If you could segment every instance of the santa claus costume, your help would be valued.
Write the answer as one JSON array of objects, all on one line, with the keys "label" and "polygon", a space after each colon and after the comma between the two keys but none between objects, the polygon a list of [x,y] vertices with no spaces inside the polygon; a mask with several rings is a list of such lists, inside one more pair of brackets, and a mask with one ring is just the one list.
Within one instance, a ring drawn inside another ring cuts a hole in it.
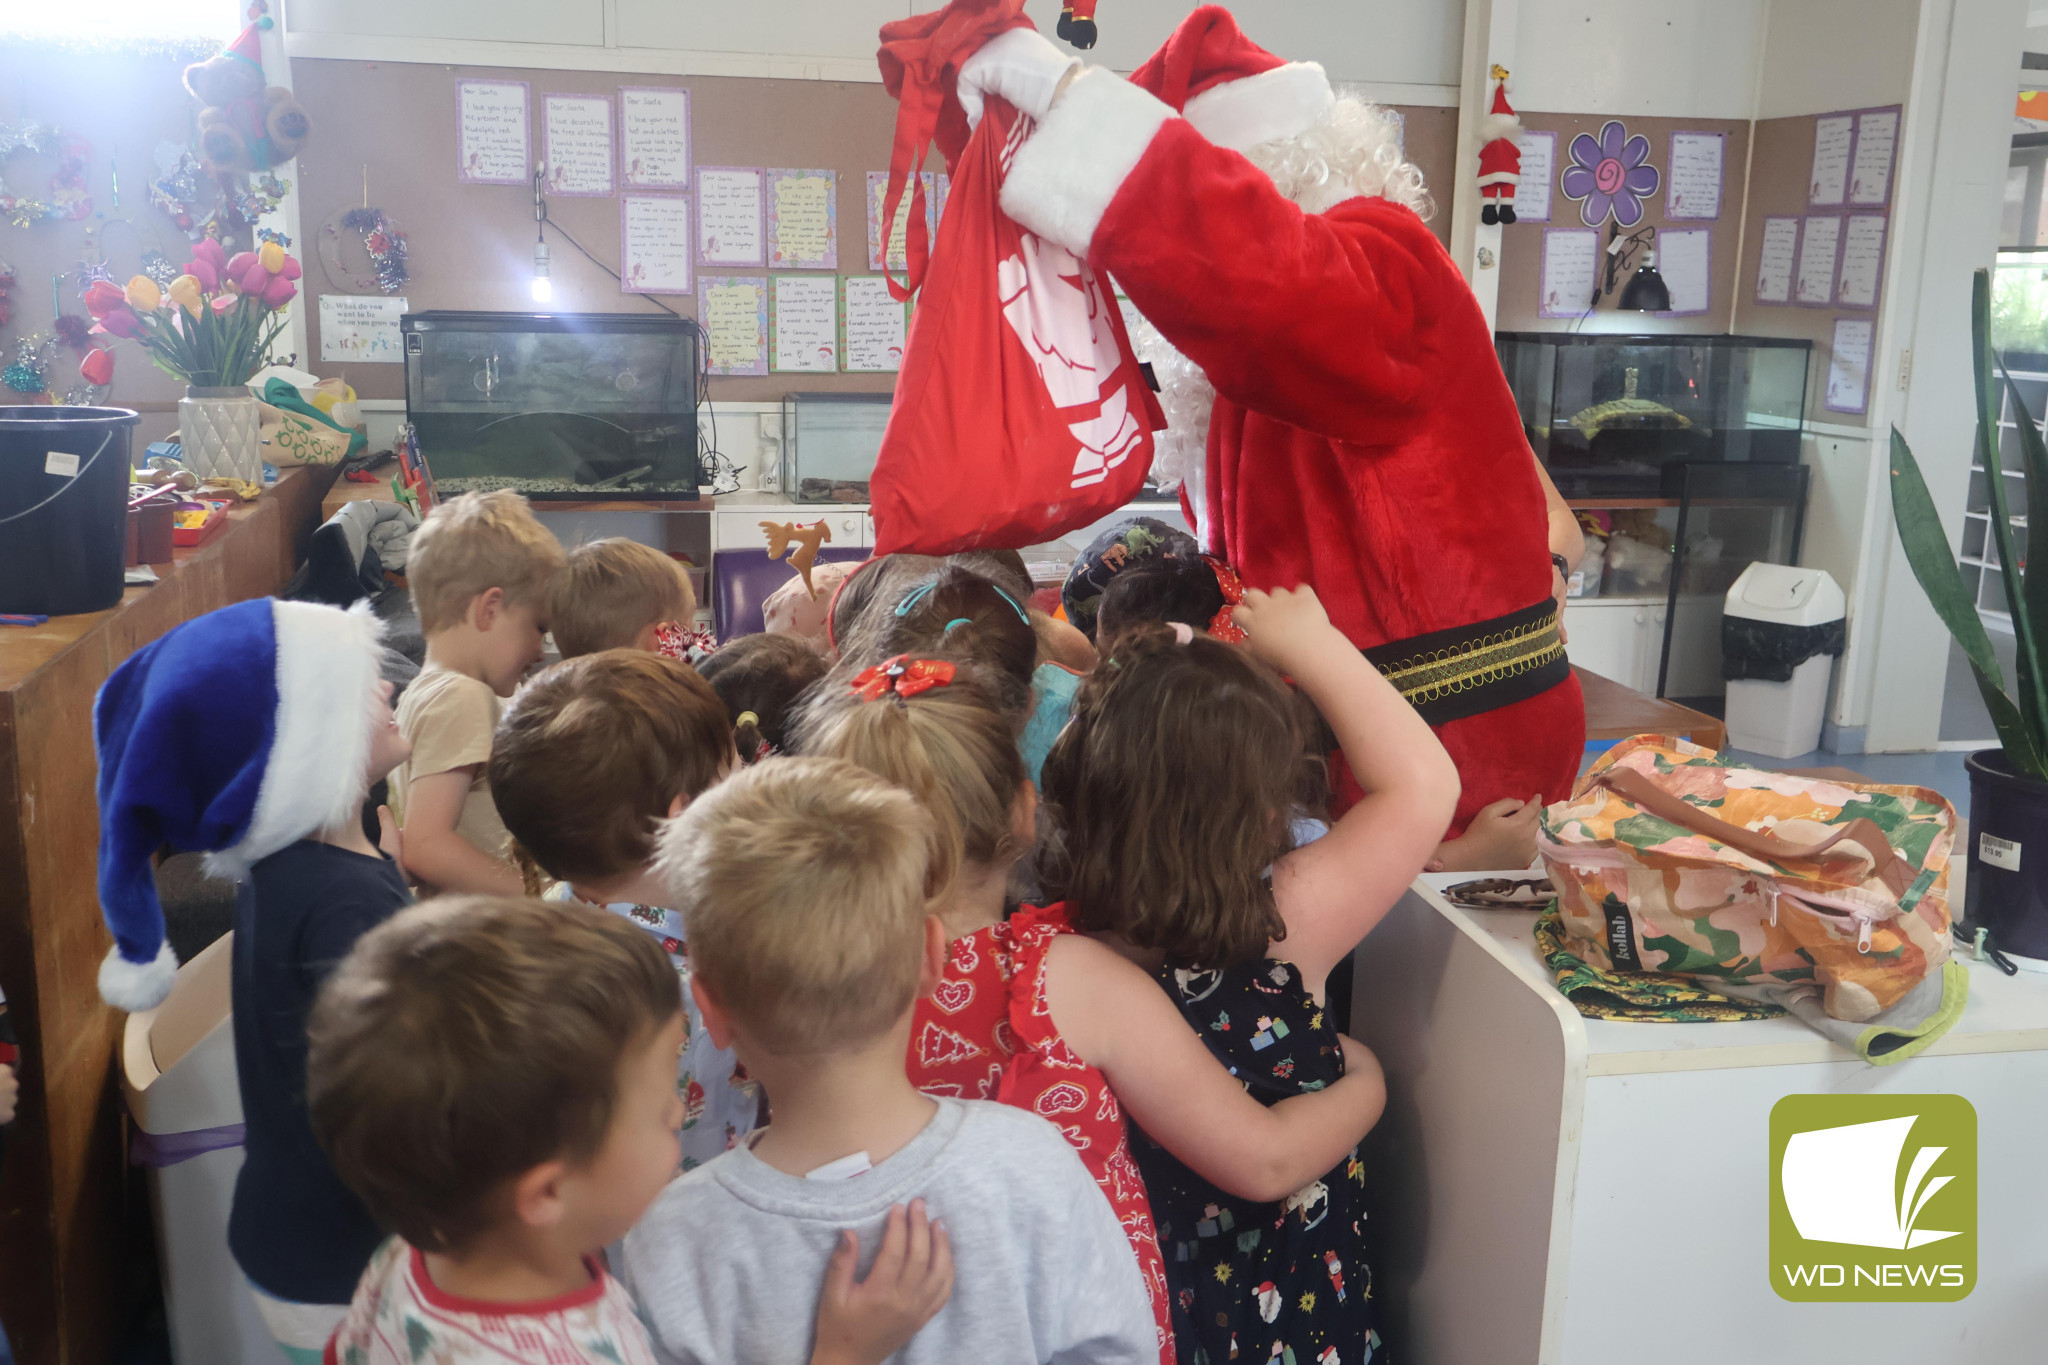
[{"label": "santa claus costume", "polygon": [[[1478,809],[1502,797],[1562,799],[1575,779],[1584,741],[1583,705],[1559,636],[1543,486],[1480,308],[1465,280],[1417,212],[1428,207],[1419,172],[1400,156],[1397,120],[1381,109],[1335,94],[1318,64],[1284,62],[1246,40],[1226,10],[1198,8],[1128,82],[1101,68],[1070,72],[1074,59],[1028,29],[1002,33],[960,68],[960,96],[977,113],[982,92],[1000,94],[1039,122],[1012,161],[1000,204],[1021,225],[1107,270],[1190,368],[1178,383],[1168,362],[1163,466],[1176,444],[1196,446],[1182,491],[1204,549],[1233,564],[1251,588],[1313,584],[1335,623],[1425,715],[1458,765],[1464,788],[1450,834],[1459,834]],[[1339,801],[1358,787],[1338,764]]]}]

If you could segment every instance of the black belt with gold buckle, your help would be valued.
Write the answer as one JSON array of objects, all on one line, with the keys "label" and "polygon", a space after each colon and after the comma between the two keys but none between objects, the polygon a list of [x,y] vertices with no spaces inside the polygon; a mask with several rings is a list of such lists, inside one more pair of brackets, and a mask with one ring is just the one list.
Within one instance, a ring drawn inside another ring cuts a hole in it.
[{"label": "black belt with gold buckle", "polygon": [[1507,615],[1368,648],[1362,652],[1431,725],[1440,725],[1512,704],[1561,684],[1571,672],[1560,633],[1555,600],[1547,597],[1539,603]]}]

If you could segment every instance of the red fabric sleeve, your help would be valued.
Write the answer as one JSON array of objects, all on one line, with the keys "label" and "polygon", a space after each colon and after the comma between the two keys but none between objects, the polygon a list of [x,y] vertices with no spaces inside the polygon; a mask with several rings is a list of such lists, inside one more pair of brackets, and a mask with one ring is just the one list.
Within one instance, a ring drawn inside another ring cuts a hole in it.
[{"label": "red fabric sleeve", "polygon": [[1091,241],[1090,260],[1112,273],[1141,313],[1206,373],[1220,394],[1244,406],[1331,439],[1370,445],[1386,437],[1389,419],[1409,418],[1429,388],[1434,356],[1429,324],[1449,305],[1476,303],[1435,237],[1412,211],[1379,197],[1351,199],[1320,215],[1309,215],[1279,193],[1268,176],[1239,154],[1210,144],[1183,121],[1165,122],[1114,197]]}]

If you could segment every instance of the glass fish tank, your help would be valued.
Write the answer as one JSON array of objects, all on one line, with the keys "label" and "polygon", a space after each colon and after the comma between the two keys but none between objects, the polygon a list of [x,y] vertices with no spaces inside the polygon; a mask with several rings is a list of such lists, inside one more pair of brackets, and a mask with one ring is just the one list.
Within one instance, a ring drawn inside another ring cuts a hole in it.
[{"label": "glass fish tank", "polygon": [[1798,463],[1812,343],[1806,340],[1720,335],[1633,335],[1508,332],[1497,334],[1497,353],[1516,400],[1529,443],[1566,499],[1655,496],[1668,492],[1666,466],[1685,463]]},{"label": "glass fish tank", "polygon": [[893,397],[886,393],[790,393],[783,398],[784,487],[798,502],[869,503],[871,479],[891,412]]},{"label": "glass fish tank", "polygon": [[698,357],[694,324],[683,318],[644,314],[531,314],[431,311],[402,316],[408,419],[417,432],[421,456],[443,499],[471,491],[513,490],[535,500],[695,500],[699,489],[697,406]]}]

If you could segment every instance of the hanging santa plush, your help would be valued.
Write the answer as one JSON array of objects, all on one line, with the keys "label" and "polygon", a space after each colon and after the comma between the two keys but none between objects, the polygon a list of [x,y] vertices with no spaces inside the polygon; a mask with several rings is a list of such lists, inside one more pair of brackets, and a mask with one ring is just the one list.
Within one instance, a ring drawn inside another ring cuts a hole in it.
[{"label": "hanging santa plush", "polygon": [[[960,67],[959,88],[1003,97],[1037,122],[1009,165],[1000,205],[1015,222],[1111,274],[1164,341],[1150,350],[1170,424],[1153,470],[1177,477],[1203,549],[1234,565],[1248,588],[1313,585],[1335,624],[1430,721],[1461,772],[1463,790],[1450,835],[1497,801],[1562,800],[1575,780],[1584,740],[1583,703],[1560,641],[1551,535],[1570,515],[1551,501],[1496,356],[1491,330],[1468,284],[1420,215],[1430,209],[1419,171],[1401,156],[1399,121],[1386,110],[1334,93],[1320,65],[1285,62],[1248,41],[1224,8],[1200,7],[1128,81],[1103,68],[1072,72],[1074,58],[1028,28],[1002,32]],[[1360,791],[1341,761],[1332,772],[1340,801]]]},{"label": "hanging santa plush", "polygon": [[1490,71],[1496,82],[1490,112],[1480,121],[1478,135],[1480,141],[1478,182],[1482,200],[1481,221],[1485,224],[1512,224],[1517,221],[1513,204],[1519,183],[1521,156],[1519,142],[1523,129],[1518,117],[1506,98],[1507,69],[1495,64]]}]

